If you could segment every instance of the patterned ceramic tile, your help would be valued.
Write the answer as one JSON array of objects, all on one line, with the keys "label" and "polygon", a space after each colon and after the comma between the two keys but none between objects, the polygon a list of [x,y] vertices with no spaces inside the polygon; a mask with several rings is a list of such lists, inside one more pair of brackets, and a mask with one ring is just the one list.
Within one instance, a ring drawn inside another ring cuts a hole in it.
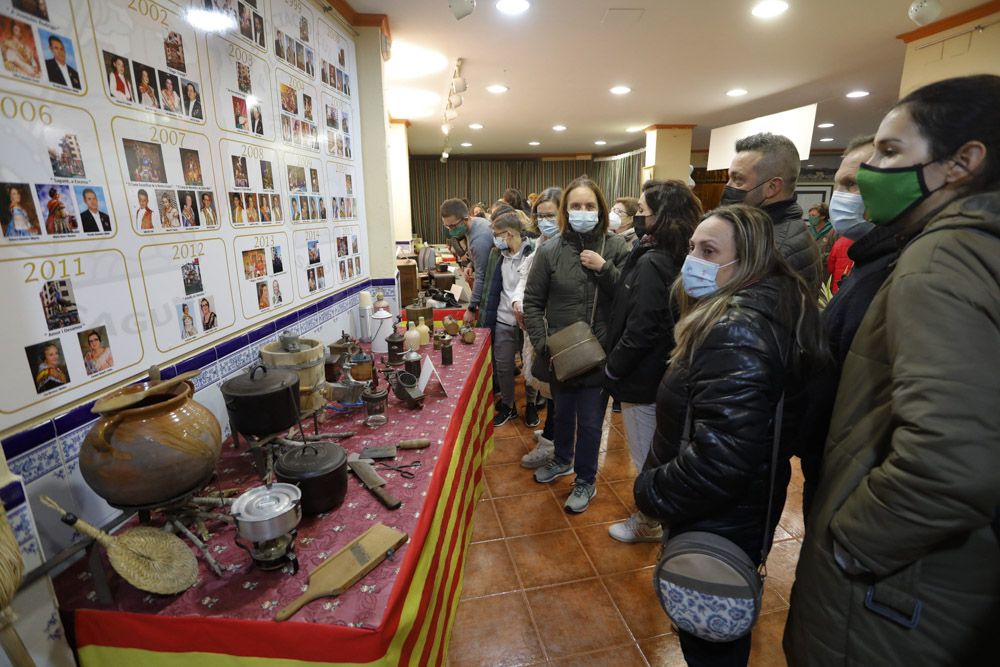
[{"label": "patterned ceramic tile", "polygon": [[57,440],[53,439],[23,455],[9,461],[10,468],[14,474],[21,476],[26,485],[46,474],[61,468],[63,463]]},{"label": "patterned ceramic tile", "polygon": [[29,510],[27,505],[22,505],[18,508],[8,513],[8,521],[19,545],[35,539],[36,537],[32,523]]},{"label": "patterned ceramic tile", "polygon": [[93,426],[93,421],[75,429],[63,435],[60,435],[58,439],[62,452],[64,461],[68,463],[76,461],[79,456],[80,449],[85,438]]}]

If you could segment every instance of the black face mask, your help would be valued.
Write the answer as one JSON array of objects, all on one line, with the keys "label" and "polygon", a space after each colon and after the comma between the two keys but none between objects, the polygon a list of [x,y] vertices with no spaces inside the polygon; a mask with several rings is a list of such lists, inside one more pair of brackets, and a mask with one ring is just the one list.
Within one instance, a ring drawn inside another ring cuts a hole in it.
[{"label": "black face mask", "polygon": [[633,228],[637,238],[641,239],[646,233],[646,216],[637,214],[633,218]]},{"label": "black face mask", "polygon": [[[726,185],[723,192],[720,202],[720,206],[725,206],[743,203],[750,193],[768,183],[772,179],[766,179],[749,190],[744,190]],[[764,204],[761,203],[754,206],[759,207]]]}]

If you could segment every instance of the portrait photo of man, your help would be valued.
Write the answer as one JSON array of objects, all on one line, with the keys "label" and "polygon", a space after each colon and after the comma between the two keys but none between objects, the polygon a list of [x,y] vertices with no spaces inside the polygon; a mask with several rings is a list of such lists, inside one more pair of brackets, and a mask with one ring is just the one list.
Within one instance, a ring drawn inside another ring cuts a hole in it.
[{"label": "portrait photo of man", "polygon": [[66,38],[39,28],[39,36],[46,56],[45,63],[48,79],[52,84],[69,87],[76,90],[81,90],[81,83],[78,71],[75,67],[75,60],[72,43]]},{"label": "portrait photo of man", "polygon": [[78,186],[74,188],[81,210],[80,219],[83,233],[111,232],[110,215],[102,210],[102,206],[106,207],[103,189],[98,187],[85,187]]}]

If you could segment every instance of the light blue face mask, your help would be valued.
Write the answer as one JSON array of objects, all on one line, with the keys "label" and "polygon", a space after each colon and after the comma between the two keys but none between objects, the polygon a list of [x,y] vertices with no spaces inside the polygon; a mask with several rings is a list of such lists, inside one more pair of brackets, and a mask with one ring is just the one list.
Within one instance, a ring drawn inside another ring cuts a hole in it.
[{"label": "light blue face mask", "polygon": [[724,265],[719,264],[688,255],[685,260],[681,270],[682,282],[686,293],[693,298],[702,298],[713,294],[720,288],[716,282],[718,271],[722,268],[732,265],[739,260],[734,260]]},{"label": "light blue face mask", "polygon": [[551,238],[558,234],[559,234],[559,228],[555,217],[547,217],[537,216],[537,224],[540,232],[547,238]]},{"label": "light blue face mask", "polygon": [[861,195],[844,191],[835,191],[832,195],[829,205],[830,220],[836,233],[856,241],[873,229],[875,225],[864,218],[865,206]]},{"label": "light blue face mask", "polygon": [[506,236],[494,236],[493,241],[496,248],[501,252],[509,249],[508,242]]},{"label": "light blue face mask", "polygon": [[579,233],[587,233],[591,231],[597,226],[599,219],[599,213],[596,211],[568,211],[568,217],[569,223],[573,230]]}]

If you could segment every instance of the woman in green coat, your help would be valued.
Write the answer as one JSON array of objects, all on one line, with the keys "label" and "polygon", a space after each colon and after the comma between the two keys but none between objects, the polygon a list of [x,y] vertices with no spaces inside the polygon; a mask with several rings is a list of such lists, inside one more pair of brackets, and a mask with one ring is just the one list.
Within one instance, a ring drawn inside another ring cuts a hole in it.
[{"label": "woman in green coat", "polygon": [[790,665],[962,665],[997,664],[993,642],[1000,618],[1000,406],[1000,116],[1000,76],[983,75],[939,81],[917,90],[899,101],[883,120],[876,135],[874,155],[858,169],[857,180],[869,220],[877,225],[899,222],[915,233],[865,315],[845,363],[826,446],[822,475],[799,561],[784,644]]}]

